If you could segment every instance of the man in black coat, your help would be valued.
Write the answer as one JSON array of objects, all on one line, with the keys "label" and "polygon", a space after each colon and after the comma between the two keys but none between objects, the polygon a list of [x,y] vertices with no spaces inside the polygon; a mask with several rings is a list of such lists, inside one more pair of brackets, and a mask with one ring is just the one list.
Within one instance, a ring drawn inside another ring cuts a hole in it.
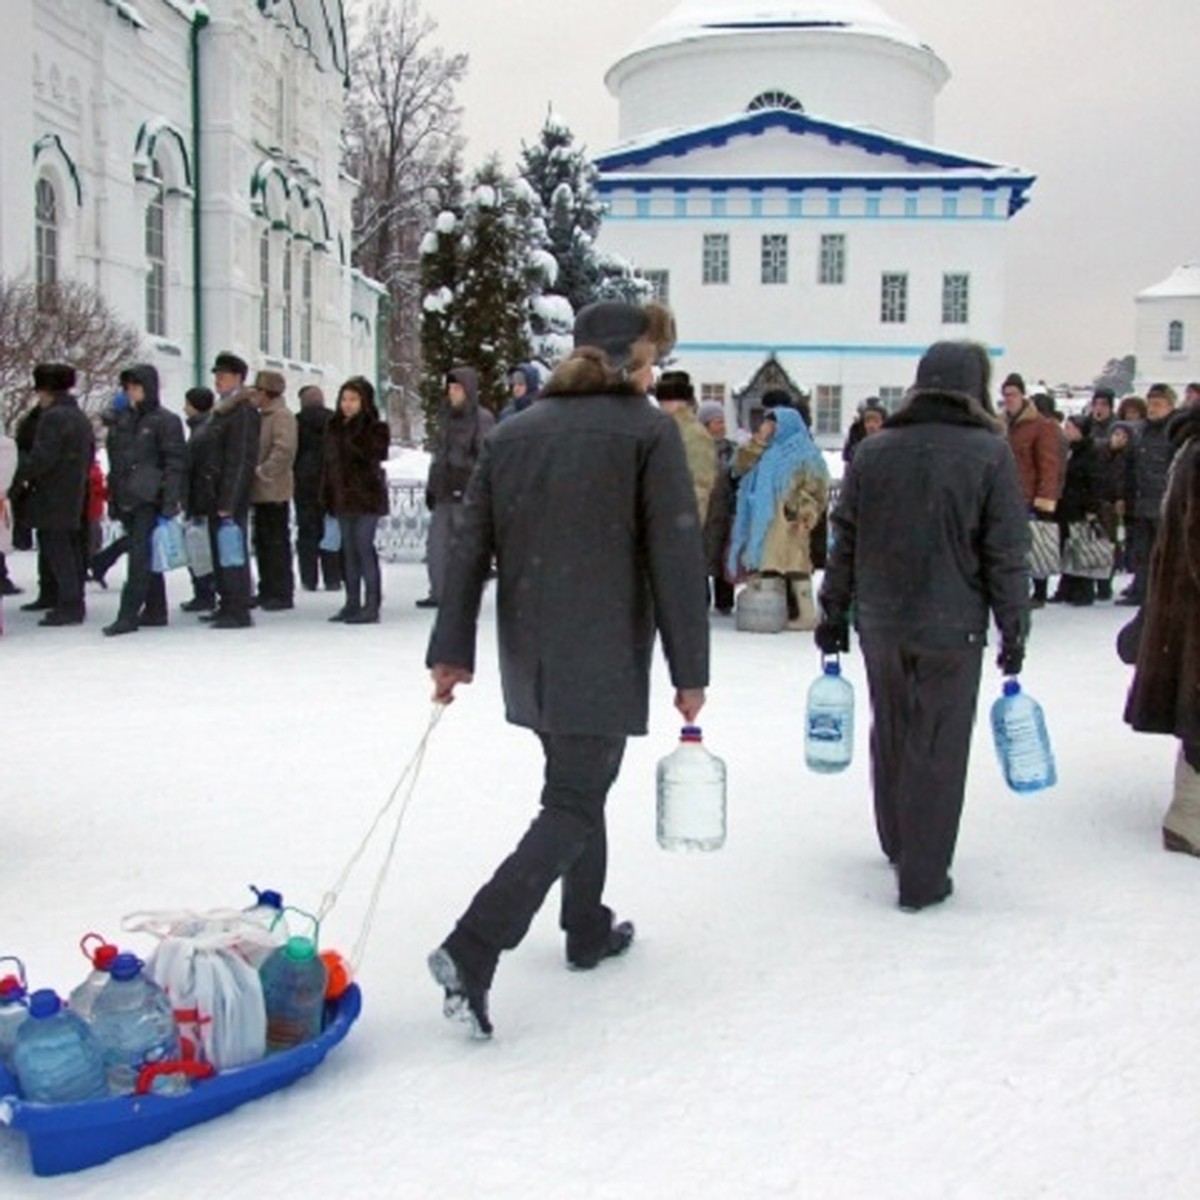
[{"label": "man in black coat", "polygon": [[28,452],[21,457],[11,490],[25,522],[38,532],[39,554],[44,558],[48,582],[52,585],[53,603],[39,623],[45,626],[77,625],[84,621],[82,524],[85,510],[89,472],[94,452],[94,436],[91,423],[71,393],[76,383],[76,371],[68,364],[38,364],[34,370],[34,387],[38,397],[38,415]]},{"label": "man in black coat", "polygon": [[872,709],[871,756],[876,823],[881,847],[898,872],[900,907],[912,912],[944,900],[952,890],[949,871],[957,838],[990,609],[1002,639],[998,664],[1007,676],[1021,671],[1028,606],[1028,523],[1015,460],[994,418],[986,411],[990,366],[985,347],[966,342],[942,342],[927,350],[905,407],[888,419],[883,430],[858,445],[832,520],[834,537],[821,594],[824,616],[815,637],[826,654],[849,651],[848,622],[852,604],[867,669]]},{"label": "man in black coat", "polygon": [[562,879],[561,923],[569,965],[586,970],[627,949],[635,931],[602,903],[606,872],[605,799],[618,774],[627,737],[646,733],[651,662],[656,631],[661,634],[679,711],[690,723],[701,709],[708,680],[708,643],[703,546],[690,476],[676,423],[646,401],[654,364],[674,341],[672,319],[665,308],[604,302],[582,309],[575,324],[576,352],[556,369],[539,403],[489,434],[465,500],[428,653],[437,702],[450,703],[457,685],[472,680],[480,602],[494,555],[498,567],[497,616],[501,673],[507,720],[537,732],[547,759],[540,811],[524,838],[480,891],[428,964],[445,991],[445,1014],[467,1020],[481,1038],[491,1034],[487,995],[501,952],[518,946],[554,881]]},{"label": "man in black coat", "polygon": [[131,412],[118,443],[110,439],[110,485],[113,490],[113,500],[129,535],[128,569],[116,620],[104,628],[104,635],[111,637],[132,633],[145,626],[165,626],[168,621],[165,581],[162,574],[151,570],[151,540],[158,519],[175,517],[182,511],[186,450],[181,418],[160,406],[158,370],[150,364],[139,364],[129,371],[127,386]]},{"label": "man in black coat", "polygon": [[296,550],[301,586],[308,591],[316,591],[320,577],[327,591],[339,590],[342,585],[341,556],[337,551],[321,551],[320,546],[323,537],[325,513],[321,501],[321,486],[326,428],[333,414],[326,405],[322,389],[314,384],[299,390],[300,411],[297,415],[297,451],[293,468],[296,521]]},{"label": "man in black coat", "polygon": [[[215,398],[211,388],[200,386],[189,389],[185,394],[184,412],[189,434],[186,449],[186,477],[184,495],[184,512],[190,522],[202,522],[206,538],[209,513],[209,481],[212,470],[212,409]],[[193,613],[210,612],[217,607],[215,570],[197,574],[189,563],[193,589],[193,598],[181,604],[182,611]]]},{"label": "man in black coat", "polygon": [[1146,394],[1147,417],[1138,428],[1134,444],[1135,497],[1132,520],[1127,521],[1136,577],[1116,603],[1134,606],[1144,603],[1152,551],[1157,537],[1170,466],[1174,453],[1167,427],[1176,406],[1176,393],[1168,384],[1156,383],[1149,387]]}]

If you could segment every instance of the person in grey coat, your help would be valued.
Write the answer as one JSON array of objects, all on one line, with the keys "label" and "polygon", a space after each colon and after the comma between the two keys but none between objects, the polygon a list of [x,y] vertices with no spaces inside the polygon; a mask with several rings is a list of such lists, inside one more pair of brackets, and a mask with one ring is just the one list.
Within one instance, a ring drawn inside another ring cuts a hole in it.
[{"label": "person in grey coat", "polygon": [[881,846],[898,873],[900,908],[912,912],[944,901],[953,890],[949,872],[958,832],[990,610],[1002,640],[997,665],[1009,677],[1021,671],[1028,614],[1028,521],[1016,461],[987,405],[990,364],[985,347],[972,342],[940,342],[925,352],[906,405],[856,449],[832,522],[834,536],[820,597],[824,616],[814,636],[824,654],[849,651],[849,614],[853,605],[868,677],[873,721],[870,746],[876,823]]},{"label": "person in grey coat", "polygon": [[554,881],[562,879],[561,921],[569,966],[587,970],[628,949],[635,931],[602,902],[606,875],[605,800],[620,768],[627,737],[647,732],[650,671],[656,630],[662,639],[678,710],[690,723],[704,703],[709,661],[702,536],[689,472],[677,424],[647,401],[654,364],[674,342],[673,320],[663,306],[601,302],[582,309],[575,322],[575,352],[555,370],[538,403],[488,436],[466,499],[427,656],[438,703],[452,702],[456,686],[472,681],[481,596],[494,555],[497,566],[497,618],[501,676],[507,720],[537,732],[547,760],[540,812],[521,842],[474,898],[446,940],[429,958],[430,971],[445,991],[444,1014],[466,1020],[480,1038],[491,1034],[487,997],[500,954],[518,946]]}]

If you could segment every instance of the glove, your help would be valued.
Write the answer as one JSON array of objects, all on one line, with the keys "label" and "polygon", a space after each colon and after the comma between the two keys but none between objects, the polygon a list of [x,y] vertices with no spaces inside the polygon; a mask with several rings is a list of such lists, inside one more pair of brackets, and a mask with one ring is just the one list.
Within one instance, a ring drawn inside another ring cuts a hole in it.
[{"label": "glove", "polygon": [[844,615],[835,611],[824,613],[814,632],[814,641],[823,654],[830,655],[848,653],[850,649],[849,624]]},{"label": "glove", "polygon": [[997,665],[1005,676],[1017,676],[1022,670],[1025,652],[1025,645],[1022,638],[1003,638],[996,661]]}]

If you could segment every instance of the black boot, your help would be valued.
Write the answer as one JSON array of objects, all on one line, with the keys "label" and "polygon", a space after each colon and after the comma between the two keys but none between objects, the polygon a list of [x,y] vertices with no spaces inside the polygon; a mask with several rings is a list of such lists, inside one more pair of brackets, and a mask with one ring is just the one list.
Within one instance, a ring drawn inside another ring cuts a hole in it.
[{"label": "black boot", "polygon": [[566,953],[569,967],[573,970],[592,970],[607,958],[623,955],[630,947],[634,939],[635,933],[634,925],[628,920],[613,925],[603,941],[595,946],[581,947],[574,945],[568,937]]}]

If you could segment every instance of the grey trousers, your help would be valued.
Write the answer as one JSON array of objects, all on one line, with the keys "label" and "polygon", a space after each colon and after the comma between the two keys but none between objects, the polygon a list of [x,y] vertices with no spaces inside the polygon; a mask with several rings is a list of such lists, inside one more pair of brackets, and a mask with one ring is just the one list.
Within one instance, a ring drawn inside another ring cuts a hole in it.
[{"label": "grey trousers", "polygon": [[426,548],[426,561],[429,580],[429,595],[435,600],[440,601],[453,539],[461,523],[462,503],[455,501],[438,501],[432,513]]},{"label": "grey trousers", "polygon": [[928,648],[904,637],[864,633],[860,636],[868,677],[872,710],[871,759],[876,825],[882,850],[898,869],[901,898],[922,901],[943,893],[955,848],[963,804],[972,729],[976,713],[982,661],[982,644],[948,648]]}]

